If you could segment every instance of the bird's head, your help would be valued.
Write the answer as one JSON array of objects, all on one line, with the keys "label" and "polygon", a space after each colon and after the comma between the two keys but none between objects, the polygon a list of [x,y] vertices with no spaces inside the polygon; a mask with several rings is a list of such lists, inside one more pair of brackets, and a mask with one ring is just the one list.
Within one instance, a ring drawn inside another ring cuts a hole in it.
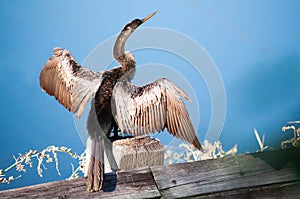
[{"label": "bird's head", "polygon": [[135,19],[129,23],[123,28],[122,32],[129,32],[130,34],[142,24],[145,22],[157,13],[157,11],[156,11],[152,13],[146,17],[142,19]]},{"label": "bird's head", "polygon": [[[129,37],[134,31],[136,29],[142,24],[153,16],[157,13],[157,11],[153,13],[142,19],[136,19],[129,23],[123,28],[116,41],[114,46],[113,53],[114,58],[118,60],[119,58],[125,54],[124,46],[125,46],[126,41]],[[119,62],[120,64],[120,61]]]}]

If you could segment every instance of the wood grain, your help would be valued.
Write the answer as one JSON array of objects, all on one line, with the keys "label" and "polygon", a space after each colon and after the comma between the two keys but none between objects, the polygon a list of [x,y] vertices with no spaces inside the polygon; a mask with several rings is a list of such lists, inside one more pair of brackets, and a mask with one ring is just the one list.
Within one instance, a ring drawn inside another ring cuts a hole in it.
[{"label": "wood grain", "polygon": [[184,163],[162,167],[152,167],[151,169],[158,188],[163,196],[167,198],[177,198],[194,196],[198,195],[202,195],[252,187],[265,186],[273,184],[294,182],[300,180],[299,170],[300,156],[300,149],[293,149],[295,150],[276,151],[272,151],[261,153],[242,155],[236,157],[224,158],[212,160]]},{"label": "wood grain", "polygon": [[115,174],[111,173],[105,175],[104,192],[92,193],[85,192],[85,181],[83,178],[70,180],[66,180],[4,191],[0,191],[0,198],[299,198],[300,194],[300,148],[271,151],[210,160],[164,166],[155,166],[144,168],[124,171],[120,171]]},{"label": "wood grain", "polygon": [[164,159],[164,147],[159,140],[146,136],[138,136],[131,138],[123,139],[113,142],[113,152],[118,168],[122,170],[129,169],[142,168],[140,167],[150,166],[163,165]]},{"label": "wood grain", "polygon": [[84,178],[60,181],[48,183],[15,189],[0,192],[0,198],[6,199],[13,198],[61,198],[59,199],[66,198],[160,198],[160,194],[155,184],[153,177],[149,168],[145,168],[132,171],[121,171],[116,174],[109,173],[105,175],[104,187],[104,192],[87,192],[85,186],[85,180]]}]

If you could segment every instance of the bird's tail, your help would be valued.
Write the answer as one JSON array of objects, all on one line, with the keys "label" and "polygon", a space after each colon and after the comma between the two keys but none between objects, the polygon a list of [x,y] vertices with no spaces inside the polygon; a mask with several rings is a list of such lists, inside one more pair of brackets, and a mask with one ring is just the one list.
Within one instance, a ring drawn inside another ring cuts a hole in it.
[{"label": "bird's tail", "polygon": [[103,130],[100,126],[98,122],[94,106],[94,100],[93,98],[91,105],[90,111],[88,116],[87,125],[87,129],[89,136],[86,147],[86,155],[87,153],[86,160],[85,173],[86,181],[86,185],[87,191],[100,191],[103,189],[104,173],[104,137]]},{"label": "bird's tail", "polygon": [[95,138],[92,138],[90,136],[87,142],[87,158],[85,174],[86,178],[86,185],[87,191],[93,192],[95,191],[99,191],[103,190],[104,174],[104,139],[99,137]]}]

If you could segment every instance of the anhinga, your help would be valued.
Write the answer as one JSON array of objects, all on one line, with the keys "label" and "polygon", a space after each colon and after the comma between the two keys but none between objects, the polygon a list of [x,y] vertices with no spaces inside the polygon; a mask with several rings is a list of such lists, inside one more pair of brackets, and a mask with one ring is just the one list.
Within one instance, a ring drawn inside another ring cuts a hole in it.
[{"label": "anhinga", "polygon": [[134,31],[138,27],[157,13],[155,12],[142,19],[136,19],[125,26],[119,35],[114,45],[113,54],[114,58],[119,62],[120,66],[113,69],[100,72],[94,72],[81,66],[73,57],[68,50],[58,48],[54,48],[54,53],[46,63],[40,74],[40,87],[50,95],[55,97],[60,103],[72,113],[76,113],[79,119],[90,97],[94,97],[91,108],[88,120],[93,120],[93,114],[99,128],[93,128],[88,122],[87,127],[91,143],[87,147],[92,154],[87,167],[87,191],[99,191],[103,189],[104,171],[103,157],[104,153],[103,135],[109,136],[112,129],[117,130],[118,128],[123,132],[133,135],[142,135],[150,133],[161,132],[166,128],[170,134],[190,143],[200,150],[202,149],[193,127],[187,111],[181,98],[181,96],[188,100],[190,99],[186,93],[167,79],[162,78],[141,87],[134,85],[130,83],[134,75],[136,66],[134,58],[130,52],[125,52],[124,47],[127,39]]}]

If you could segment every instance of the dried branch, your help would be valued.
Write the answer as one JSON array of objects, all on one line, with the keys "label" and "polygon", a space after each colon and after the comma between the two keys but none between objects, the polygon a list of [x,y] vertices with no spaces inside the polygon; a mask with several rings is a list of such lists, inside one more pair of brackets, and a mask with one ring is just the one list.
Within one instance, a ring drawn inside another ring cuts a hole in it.
[{"label": "dried branch", "polygon": [[221,157],[230,156],[234,156],[237,152],[237,145],[225,152],[222,148],[222,145],[220,141],[217,141],[212,144],[205,140],[203,145],[202,147],[204,151],[204,153],[195,148],[193,145],[183,144],[183,143],[178,146],[181,147],[185,149],[185,152],[184,152],[180,154],[178,152],[174,152],[174,151],[175,150],[170,147],[166,147],[167,149],[165,154],[165,158],[166,164],[170,164],[184,162],[190,162],[199,160],[214,159]]},{"label": "dried branch", "polygon": [[58,152],[63,153],[70,155],[71,158],[78,159],[80,164],[78,169],[74,170],[71,176],[69,176],[73,178],[77,176],[79,176],[78,171],[82,171],[84,170],[80,169],[82,167],[81,163],[85,162],[85,152],[80,155],[78,155],[75,153],[69,148],[62,146],[63,147],[49,146],[48,147],[39,152],[38,150],[30,150],[24,154],[18,154],[18,157],[13,156],[15,161],[15,162],[5,169],[0,169],[0,183],[4,183],[8,184],[12,181],[17,179],[21,177],[21,175],[17,176],[18,177],[12,176],[6,176],[6,173],[10,170],[14,168],[19,172],[26,172],[26,167],[29,166],[30,168],[34,165],[32,159],[36,159],[37,163],[37,167],[36,168],[39,175],[41,178],[43,175],[43,170],[47,168],[46,167],[43,162],[48,163],[52,163],[54,158],[57,173],[60,175],[59,164],[59,160],[57,154]]}]

